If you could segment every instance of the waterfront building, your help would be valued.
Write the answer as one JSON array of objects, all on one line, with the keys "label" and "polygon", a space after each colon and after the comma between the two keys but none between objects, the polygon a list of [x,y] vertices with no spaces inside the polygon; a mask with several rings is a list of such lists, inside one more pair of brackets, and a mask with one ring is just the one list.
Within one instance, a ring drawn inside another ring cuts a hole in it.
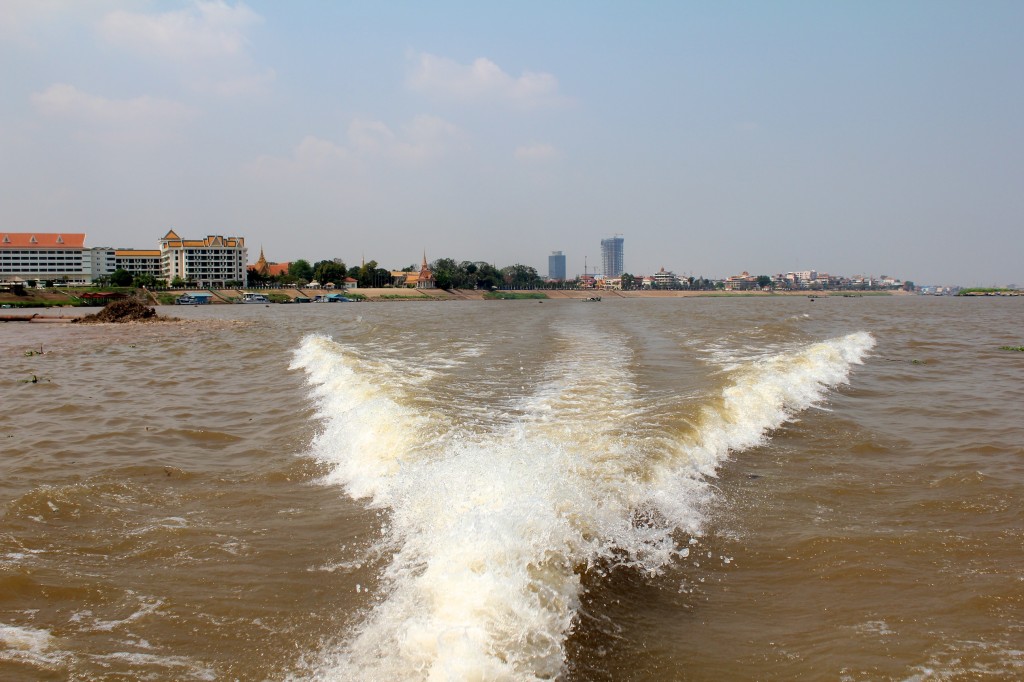
[{"label": "waterfront building", "polygon": [[0,233],[0,281],[26,281],[31,280],[57,282],[69,284],[89,284],[96,278],[113,272],[115,263],[114,250],[107,247],[85,248],[85,233]]},{"label": "waterfront building", "polygon": [[261,248],[259,258],[255,264],[248,266],[247,270],[251,269],[261,276],[266,278],[270,273],[270,265],[267,260],[266,261],[262,246]]},{"label": "waterfront building", "polygon": [[758,277],[750,275],[746,270],[739,275],[734,275],[729,277],[724,280],[726,290],[732,291],[739,290],[756,290],[759,288],[758,283]]},{"label": "waterfront building", "polygon": [[679,279],[675,273],[671,271],[666,271],[662,266],[659,271],[653,275],[653,281],[656,289],[675,289],[679,288]]},{"label": "waterfront building", "polygon": [[431,289],[435,288],[436,284],[434,276],[428,266],[426,257],[424,252],[421,268],[415,284],[415,288],[424,289]]},{"label": "waterfront building", "polygon": [[116,253],[115,249],[108,247],[94,247],[86,249],[89,255],[91,279],[94,280],[100,277],[112,274],[116,268]]},{"label": "waterfront building", "polygon": [[818,279],[818,275],[817,271],[812,269],[812,270],[788,272],[785,277],[788,281],[792,282],[798,286],[805,288]]},{"label": "waterfront building", "polygon": [[548,280],[564,281],[566,278],[566,258],[562,251],[553,251],[548,259]]},{"label": "waterfront building", "polygon": [[162,263],[160,250],[122,249],[118,249],[114,251],[115,257],[115,270],[119,269],[134,274],[148,274],[158,279],[162,279]]},{"label": "waterfront building", "polygon": [[253,270],[262,277],[266,278],[271,277],[276,277],[288,274],[290,262],[284,263],[276,263],[267,261],[264,254],[262,246],[259,258],[255,264],[249,265],[247,269]]},{"label": "waterfront building", "polygon": [[391,286],[396,287],[400,287],[407,286],[410,273],[409,271],[401,270],[390,270],[391,280]]},{"label": "waterfront building", "polygon": [[624,241],[620,234],[613,237],[601,240],[601,252],[603,273],[605,277],[617,277],[624,273],[623,245]]},{"label": "waterfront building", "polygon": [[209,236],[200,240],[192,240],[184,239],[171,230],[159,240],[161,257],[162,277],[170,282],[177,278],[190,282],[195,282],[198,286],[208,288],[224,288],[227,282],[240,282],[244,286],[247,279],[246,265],[247,261],[247,250],[242,237]]}]

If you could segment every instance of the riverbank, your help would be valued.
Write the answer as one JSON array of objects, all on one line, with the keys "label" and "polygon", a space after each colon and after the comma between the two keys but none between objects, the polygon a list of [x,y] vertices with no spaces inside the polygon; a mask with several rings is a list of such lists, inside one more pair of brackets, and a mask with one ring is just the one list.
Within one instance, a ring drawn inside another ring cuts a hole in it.
[{"label": "riverbank", "polygon": [[[702,291],[652,290],[630,291],[604,290],[538,290],[508,292],[504,291],[494,293],[529,294],[539,300],[582,300],[600,297],[605,300],[628,299],[715,297],[814,297],[907,295],[908,292],[814,292],[803,291],[781,292],[741,291]],[[283,295],[291,299],[298,297],[312,298],[338,293],[372,302],[411,301],[429,301],[490,300],[493,293],[481,290],[405,289],[391,288],[360,288],[346,292],[342,291],[304,288],[298,289],[271,289],[264,292]],[[213,303],[223,302],[217,298],[230,298],[240,296],[236,290],[217,291]]]},{"label": "riverbank", "polygon": [[[526,292],[499,292],[515,294],[530,294],[531,298],[555,300],[582,300],[598,297],[608,300],[619,299],[632,299],[714,297],[730,298],[737,297],[845,297],[909,295],[909,292],[840,292],[779,291],[773,292],[749,291],[702,291],[652,290],[630,291],[602,290],[533,290]],[[490,292],[479,290],[408,289],[388,288],[363,288],[349,291],[303,288],[260,290],[273,299],[292,301],[296,299],[311,299],[332,294],[341,294],[355,299],[373,302],[487,300],[492,297]],[[22,308],[96,306],[93,302],[84,301],[69,290],[52,289],[48,290],[27,290],[22,296],[8,292],[0,292],[0,306],[13,309]],[[167,305],[182,292],[151,292],[139,290],[139,298],[144,297],[148,305]],[[211,305],[227,304],[241,297],[241,290],[213,290]]]}]

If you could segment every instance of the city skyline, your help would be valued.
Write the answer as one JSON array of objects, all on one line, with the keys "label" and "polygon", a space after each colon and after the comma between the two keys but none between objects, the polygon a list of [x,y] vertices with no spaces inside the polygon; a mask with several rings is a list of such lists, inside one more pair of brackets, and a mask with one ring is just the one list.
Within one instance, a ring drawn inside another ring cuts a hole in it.
[{"label": "city skyline", "polygon": [[[48,260],[47,253],[61,253],[55,260],[72,259],[78,265],[65,270],[51,270],[59,276],[74,276],[78,273],[109,274],[115,267],[105,262],[116,258],[118,265],[131,262],[142,267],[123,266],[130,272],[156,274],[149,261],[157,261],[169,240],[183,241],[173,228],[158,240],[160,249],[139,249],[137,244],[113,246],[85,244],[86,233],[0,232],[0,251],[5,251],[4,267],[0,268],[0,281],[12,277],[36,277],[35,273],[27,276],[18,265],[31,261]],[[548,257],[547,279],[568,281],[586,277],[614,280],[623,275],[657,279],[661,276],[683,280],[691,278],[730,281],[755,280],[762,276],[777,280],[788,279],[810,281],[821,277],[823,281],[848,279],[904,281],[887,273],[844,273],[810,270],[788,270],[751,276],[744,270],[741,275],[714,273],[710,276],[660,267],[657,272],[629,271],[623,268],[624,242],[622,235],[600,240],[602,255],[602,271],[585,266],[583,273],[568,270],[566,253],[554,250]],[[216,248],[223,242],[235,243],[245,252],[244,237],[208,235],[201,239],[196,236],[185,238],[191,248]],[[239,268],[258,268],[260,263],[286,267],[290,262],[265,258],[264,248],[260,246],[258,262],[238,261]],[[312,263],[326,261],[354,263],[350,257],[316,257],[302,256],[302,260]],[[525,265],[532,268],[543,280],[542,270],[527,263],[495,263],[489,263],[497,267]],[[379,263],[390,268],[415,266],[398,266],[394,263]],[[83,264],[91,260],[92,268],[83,268]],[[426,267],[426,253],[424,249],[422,267]],[[41,251],[31,251],[36,243]],[[361,262],[366,263],[366,255],[362,253]],[[1004,283],[1015,289],[1017,283]],[[460,260],[439,256],[441,260]],[[960,286],[945,283],[938,286]],[[939,283],[927,283],[922,286],[935,285]]]},{"label": "city skyline", "polygon": [[816,268],[829,272],[895,274],[920,283],[983,285],[1023,281],[1024,147],[1024,92],[1011,86],[1024,64],[1024,4],[938,2],[817,6],[794,2],[598,7],[580,3],[522,3],[512,6],[346,4],[146,0],[8,1],[0,15],[0,60],[19,67],[0,73],[0,230],[89,233],[92,244],[122,245],[176,227],[190,234],[242,234],[282,262],[321,252],[400,263],[422,247],[451,258],[528,264],[540,270],[550,249],[559,248],[578,265],[600,263],[597,238],[620,232],[629,235],[628,271],[651,273],[662,266],[706,276]]}]

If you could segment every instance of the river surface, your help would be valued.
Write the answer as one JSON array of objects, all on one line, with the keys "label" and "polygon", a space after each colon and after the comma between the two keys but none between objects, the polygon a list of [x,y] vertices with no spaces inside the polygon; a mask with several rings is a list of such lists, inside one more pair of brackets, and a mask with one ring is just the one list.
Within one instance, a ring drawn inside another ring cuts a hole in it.
[{"label": "river surface", "polygon": [[803,297],[373,303],[161,308],[183,321],[148,325],[1,324],[0,333],[0,680],[609,680],[1001,680],[1024,678],[1024,354],[999,348],[1024,344],[1024,299],[902,297],[808,299]]}]

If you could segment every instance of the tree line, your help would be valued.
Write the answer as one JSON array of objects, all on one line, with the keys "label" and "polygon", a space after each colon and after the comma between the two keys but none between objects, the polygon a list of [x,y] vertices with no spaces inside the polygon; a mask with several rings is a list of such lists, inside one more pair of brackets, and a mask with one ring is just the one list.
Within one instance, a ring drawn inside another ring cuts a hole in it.
[{"label": "tree line", "polygon": [[[571,280],[553,281],[543,279],[534,267],[520,264],[515,264],[499,268],[484,261],[457,261],[451,258],[439,258],[428,264],[438,288],[480,290],[515,289],[520,290],[543,289],[581,289],[582,283],[579,277]],[[353,278],[361,288],[376,288],[396,286],[392,272],[380,266],[375,259],[351,268],[339,259],[322,260],[312,263],[304,258],[288,263],[287,271],[276,275],[263,274],[253,267],[247,269],[247,284],[256,287],[291,286],[304,286],[314,281],[322,285],[332,283],[340,287],[345,278]],[[96,284],[155,289],[167,288],[168,283],[148,273],[134,273],[120,269],[109,275],[97,278]],[[666,285],[652,284],[653,288],[664,288],[702,290],[715,288],[716,283],[704,278],[688,277]],[[641,277],[626,273],[621,276],[622,290],[642,289],[643,281]],[[171,288],[192,286],[196,283],[176,277],[170,283]],[[419,267],[411,265],[402,268],[401,272],[419,272]],[[243,282],[225,282],[228,287],[241,287]]]},{"label": "tree line", "polygon": [[391,270],[379,267],[377,261],[372,260],[357,266],[347,267],[345,263],[339,260],[322,260],[311,264],[308,260],[299,259],[290,263],[286,272],[279,275],[264,275],[251,266],[247,272],[247,280],[250,285],[257,286],[280,285],[304,285],[314,281],[322,285],[330,283],[340,286],[347,277],[357,281],[360,287],[368,288],[390,286],[392,282]]},{"label": "tree line", "polygon": [[[531,289],[544,287],[544,281],[533,267],[517,264],[501,268],[485,262],[459,261],[449,258],[439,258],[428,264],[438,288],[447,289],[483,289],[488,290],[504,288]],[[377,262],[372,260],[358,266],[348,267],[340,260],[325,260],[310,264],[308,260],[300,259],[289,264],[286,273],[272,276],[262,274],[250,267],[247,274],[249,284],[254,286],[305,285],[312,281],[322,284],[333,283],[338,286],[347,276],[358,282],[359,287],[368,288],[390,287],[395,284],[390,270],[379,267]],[[409,265],[399,270],[405,273],[418,272],[420,267]]]}]

